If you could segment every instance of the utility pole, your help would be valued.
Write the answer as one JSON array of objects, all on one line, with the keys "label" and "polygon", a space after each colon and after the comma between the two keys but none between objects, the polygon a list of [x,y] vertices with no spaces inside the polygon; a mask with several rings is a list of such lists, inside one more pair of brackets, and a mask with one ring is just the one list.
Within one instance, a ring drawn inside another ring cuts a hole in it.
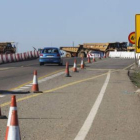
[{"label": "utility pole", "polygon": [[74,46],[74,40],[73,42],[73,48]]}]

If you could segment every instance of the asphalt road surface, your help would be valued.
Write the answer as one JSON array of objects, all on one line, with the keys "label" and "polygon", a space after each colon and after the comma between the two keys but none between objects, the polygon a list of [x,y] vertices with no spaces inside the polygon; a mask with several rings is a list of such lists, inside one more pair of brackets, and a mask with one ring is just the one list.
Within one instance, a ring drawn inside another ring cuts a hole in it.
[{"label": "asphalt road surface", "polygon": [[[140,101],[139,96],[135,93],[136,87],[131,82],[127,74],[127,70],[134,62],[134,60],[128,59],[112,59],[110,58],[99,60],[93,63],[86,63],[85,69],[81,69],[78,65],[78,72],[73,72],[70,70],[71,77],[65,77],[65,62],[69,61],[71,69],[72,67],[74,59],[68,59],[64,58],[64,66],[51,65],[39,66],[38,60],[34,60],[22,62],[0,65],[0,102],[2,113],[8,116],[11,96],[15,92],[18,108],[18,114],[21,137],[22,140],[139,140],[140,136]],[[31,91],[31,85],[33,77],[33,71],[38,70],[39,88],[43,93],[29,93],[25,91]],[[6,131],[7,119],[0,120],[0,140],[4,140]],[[80,59],[78,59],[78,63],[80,63]]]}]

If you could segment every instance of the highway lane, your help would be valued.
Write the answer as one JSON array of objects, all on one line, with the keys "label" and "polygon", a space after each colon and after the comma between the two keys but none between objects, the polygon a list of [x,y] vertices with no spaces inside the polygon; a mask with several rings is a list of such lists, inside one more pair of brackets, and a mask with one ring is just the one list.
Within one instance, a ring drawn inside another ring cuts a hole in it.
[{"label": "highway lane", "polygon": [[[71,59],[63,58],[63,66],[59,66],[56,64],[48,64],[43,66],[39,66],[39,64],[38,59],[26,61],[11,63],[4,64],[0,65],[0,89],[3,90],[7,90],[18,86],[27,82],[32,81],[33,77],[33,71],[36,70],[38,71],[38,77],[39,77],[52,73],[56,71],[63,70],[65,70],[65,65],[66,61],[69,61],[71,67],[73,64],[73,62],[74,58]],[[80,60],[78,57],[78,62],[79,64]]]},{"label": "highway lane", "polygon": [[[86,64],[86,69],[81,70],[77,73],[70,73],[72,77],[70,78],[66,78],[62,75],[40,84],[40,89],[45,92],[42,94],[38,94],[34,97],[35,94],[23,95],[18,95],[17,98],[29,97],[18,102],[19,113],[19,117],[22,139],[27,140],[34,139],[38,139],[42,140],[46,139],[51,140],[72,140],[76,137],[88,115],[100,92],[100,91],[104,84],[106,77],[107,73],[111,68],[111,77],[100,108],[95,118],[94,125],[90,129],[86,138],[88,140],[95,138],[100,140],[105,139],[105,140],[112,139],[118,140],[122,139],[126,139],[127,131],[133,135],[136,140],[139,135],[135,130],[131,133],[130,124],[132,128],[135,127],[129,122],[133,122],[139,131],[139,113],[135,114],[138,110],[134,110],[134,106],[139,110],[140,105],[138,101],[137,96],[127,96],[128,94],[132,95],[135,89],[127,76],[127,70],[122,70],[132,64],[134,60],[108,59],[104,59],[92,64]],[[3,120],[0,122],[2,135],[1,134],[0,139],[4,139],[4,133],[6,124],[6,120]],[[4,99],[2,97],[0,100],[3,103],[9,100],[11,98],[6,96]],[[5,114],[9,110],[8,106],[3,106],[3,111]],[[126,128],[125,135],[122,133]],[[122,120],[127,118],[126,122]],[[114,71],[114,68],[118,70],[119,71]],[[134,113],[133,118],[131,113]],[[52,67],[51,65],[46,67]],[[127,112],[124,115],[123,112]],[[121,118],[118,118],[120,114]],[[128,121],[129,124],[126,125]],[[122,127],[123,123],[125,125]],[[5,100],[4,102],[1,100]],[[122,103],[125,102],[125,104]]]}]

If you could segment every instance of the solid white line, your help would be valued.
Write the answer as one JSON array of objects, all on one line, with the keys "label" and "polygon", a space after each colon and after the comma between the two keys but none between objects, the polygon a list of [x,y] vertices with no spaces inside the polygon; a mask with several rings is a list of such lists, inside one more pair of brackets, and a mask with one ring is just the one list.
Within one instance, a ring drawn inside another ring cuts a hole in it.
[{"label": "solid white line", "polygon": [[82,127],[77,135],[74,140],[83,140],[87,137],[86,136],[88,133],[91,127],[96,115],[102,100],[106,90],[107,86],[109,82],[110,76],[110,71],[109,71],[103,86],[94,104],[89,114]]}]

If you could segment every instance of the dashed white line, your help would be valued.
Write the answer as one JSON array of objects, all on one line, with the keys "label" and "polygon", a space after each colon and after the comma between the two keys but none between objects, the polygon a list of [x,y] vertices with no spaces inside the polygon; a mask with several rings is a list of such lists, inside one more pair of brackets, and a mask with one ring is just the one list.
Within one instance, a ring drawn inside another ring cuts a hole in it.
[{"label": "dashed white line", "polygon": [[5,95],[0,95],[0,98],[5,97]]},{"label": "dashed white line", "polygon": [[110,70],[109,72],[102,88],[93,106],[89,114],[82,127],[77,135],[74,140],[85,140],[86,137],[89,131],[94,120],[100,105],[106,90],[107,86],[109,82],[110,76]]}]

